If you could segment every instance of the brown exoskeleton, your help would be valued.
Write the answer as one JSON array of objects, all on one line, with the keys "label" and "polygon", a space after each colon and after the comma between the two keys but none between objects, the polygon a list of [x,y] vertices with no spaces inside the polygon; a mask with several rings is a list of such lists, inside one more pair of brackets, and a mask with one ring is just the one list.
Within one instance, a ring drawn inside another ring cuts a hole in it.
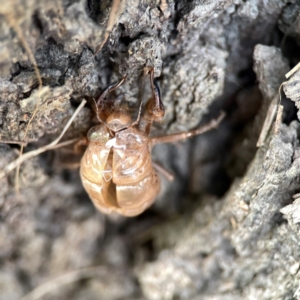
[{"label": "brown exoskeleton", "polygon": [[[159,88],[154,79],[153,68],[150,72],[150,78],[153,97],[148,102],[146,108],[146,113],[141,118],[141,105],[137,120],[133,123],[130,116],[124,111],[114,112],[107,117],[105,121],[100,118],[100,114],[97,116],[101,124],[91,128],[88,133],[88,146],[81,160],[80,173],[83,185],[97,209],[104,213],[109,214],[114,212],[126,216],[135,216],[140,214],[150,206],[154,201],[160,189],[160,181],[156,172],[163,170],[151,160],[151,150],[153,146],[159,143],[168,143],[186,139],[192,136],[197,135],[217,127],[225,115],[222,113],[217,119],[212,121],[206,125],[191,131],[178,133],[165,136],[155,137],[149,137],[152,123],[164,116],[164,107],[161,98]],[[106,95],[118,87],[126,80],[125,76],[121,81],[106,88],[97,100],[96,104],[98,108],[102,105]]]}]

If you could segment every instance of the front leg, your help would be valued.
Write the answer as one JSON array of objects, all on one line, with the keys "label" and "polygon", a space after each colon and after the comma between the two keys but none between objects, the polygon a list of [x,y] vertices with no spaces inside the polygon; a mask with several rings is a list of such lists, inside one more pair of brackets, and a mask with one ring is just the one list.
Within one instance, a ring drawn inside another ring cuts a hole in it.
[{"label": "front leg", "polygon": [[102,103],[102,102],[107,95],[114,90],[123,84],[126,79],[127,76],[125,76],[118,82],[114,83],[110,85],[106,88],[104,90],[99,97],[96,102],[96,105],[99,107]]},{"label": "front leg", "polygon": [[82,147],[86,147],[87,146],[89,142],[87,137],[83,137],[77,141],[74,145],[74,150],[75,154],[82,154],[82,150],[81,149]]},{"label": "front leg", "polygon": [[154,71],[153,67],[150,71],[150,80],[152,92],[152,97],[153,98],[149,99],[147,106],[147,112],[153,119],[154,120],[162,118],[164,115],[165,111],[163,103],[161,99],[160,91],[157,83],[154,78]]}]

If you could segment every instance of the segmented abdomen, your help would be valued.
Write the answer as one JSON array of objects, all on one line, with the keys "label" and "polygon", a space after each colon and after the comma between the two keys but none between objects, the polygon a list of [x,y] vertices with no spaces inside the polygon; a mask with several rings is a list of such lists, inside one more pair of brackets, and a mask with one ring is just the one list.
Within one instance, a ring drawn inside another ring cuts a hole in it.
[{"label": "segmented abdomen", "polygon": [[[116,143],[113,147],[109,148],[94,142],[90,143],[81,161],[81,167],[80,171],[82,182],[86,190],[97,209],[107,214],[114,212],[127,216],[135,216],[141,213],[153,203],[160,189],[160,182],[152,166],[151,158],[148,144],[145,140],[130,146],[116,136]],[[125,141],[131,141],[126,134],[126,130],[122,132]]]}]

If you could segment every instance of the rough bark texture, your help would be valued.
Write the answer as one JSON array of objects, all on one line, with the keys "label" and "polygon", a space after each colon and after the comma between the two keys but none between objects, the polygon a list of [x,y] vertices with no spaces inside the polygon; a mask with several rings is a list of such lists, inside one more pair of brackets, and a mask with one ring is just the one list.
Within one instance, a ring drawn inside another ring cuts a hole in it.
[{"label": "rough bark texture", "polygon": [[[53,140],[61,131],[83,97],[94,97],[109,84],[126,75],[128,80],[116,92],[116,106],[126,103],[132,112],[137,112],[143,69],[152,66],[159,83],[166,112],[163,122],[156,125],[155,133],[165,134],[192,129],[217,115],[222,108],[228,114],[218,129],[176,145],[160,145],[153,150],[153,159],[175,174],[175,180],[171,183],[162,178],[162,190],[155,204],[141,216],[134,218],[106,216],[96,212],[80,182],[78,170],[65,169],[62,165],[71,158],[66,149],[51,151],[22,164],[20,170],[20,194],[16,194],[14,171],[0,180],[0,300],[17,300],[39,286],[41,294],[29,294],[26,299],[120,300],[227,299],[300,299],[300,205],[298,193],[300,189],[299,114],[300,71],[295,72],[283,85],[282,102],[284,106],[283,123],[272,127],[262,147],[255,147],[270,105],[290,68],[299,62],[300,27],[299,22],[299,2],[284,0],[263,1],[257,0],[148,1],[138,0],[109,1],[79,0],[20,0],[8,1],[0,0],[0,142],[25,140],[29,144],[25,151],[32,150]],[[65,138],[82,137],[91,125],[93,116],[92,105],[87,105],[75,120]],[[0,170],[17,157],[19,147],[10,143],[0,143]],[[105,38],[114,3],[119,6],[113,18],[114,25],[104,46],[98,51]],[[44,85],[39,89],[38,79],[26,43],[33,54]],[[151,96],[148,78],[145,79],[144,101]],[[31,123],[29,121],[38,102],[38,109]]]}]

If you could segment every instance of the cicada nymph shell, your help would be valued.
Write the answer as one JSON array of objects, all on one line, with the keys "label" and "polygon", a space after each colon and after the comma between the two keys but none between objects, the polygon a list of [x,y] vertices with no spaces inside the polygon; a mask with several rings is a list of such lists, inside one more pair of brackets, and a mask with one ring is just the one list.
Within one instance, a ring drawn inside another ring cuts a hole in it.
[{"label": "cicada nymph shell", "polygon": [[[126,76],[116,83],[111,85],[104,90],[96,102],[97,106],[97,116],[101,125],[92,127],[88,133],[88,147],[81,161],[80,173],[83,185],[97,209],[104,213],[108,214],[114,212],[126,216],[135,216],[140,214],[153,203],[160,190],[160,182],[155,171],[157,170],[168,178],[173,177],[169,173],[160,166],[152,162],[151,157],[151,148],[156,144],[173,142],[186,139],[192,136],[200,134],[211,129],[216,128],[223,118],[225,114],[221,114],[217,120],[213,120],[208,124],[187,132],[183,132],[165,136],[155,137],[149,137],[153,121],[158,120],[164,116],[164,106],[161,100],[160,91],[154,79],[154,70],[150,69],[150,77],[152,92],[152,96],[145,107],[146,115],[141,114],[141,105],[137,120],[133,122],[128,114],[122,110],[113,112],[105,117],[106,121],[102,120],[101,115],[105,116],[106,111],[98,111],[103,106],[106,95],[121,85],[125,81]],[[140,122],[142,118],[144,122]]]},{"label": "cicada nymph shell", "polygon": [[86,190],[96,207],[102,212],[107,213],[115,212],[127,216],[135,216],[141,213],[153,203],[160,189],[160,184],[157,176],[152,166],[150,149],[149,138],[136,128],[131,127],[115,133],[115,137],[110,136],[109,132],[105,125],[100,125],[91,128],[88,134],[89,144],[87,149],[81,161],[81,166],[80,171],[82,182]]}]

